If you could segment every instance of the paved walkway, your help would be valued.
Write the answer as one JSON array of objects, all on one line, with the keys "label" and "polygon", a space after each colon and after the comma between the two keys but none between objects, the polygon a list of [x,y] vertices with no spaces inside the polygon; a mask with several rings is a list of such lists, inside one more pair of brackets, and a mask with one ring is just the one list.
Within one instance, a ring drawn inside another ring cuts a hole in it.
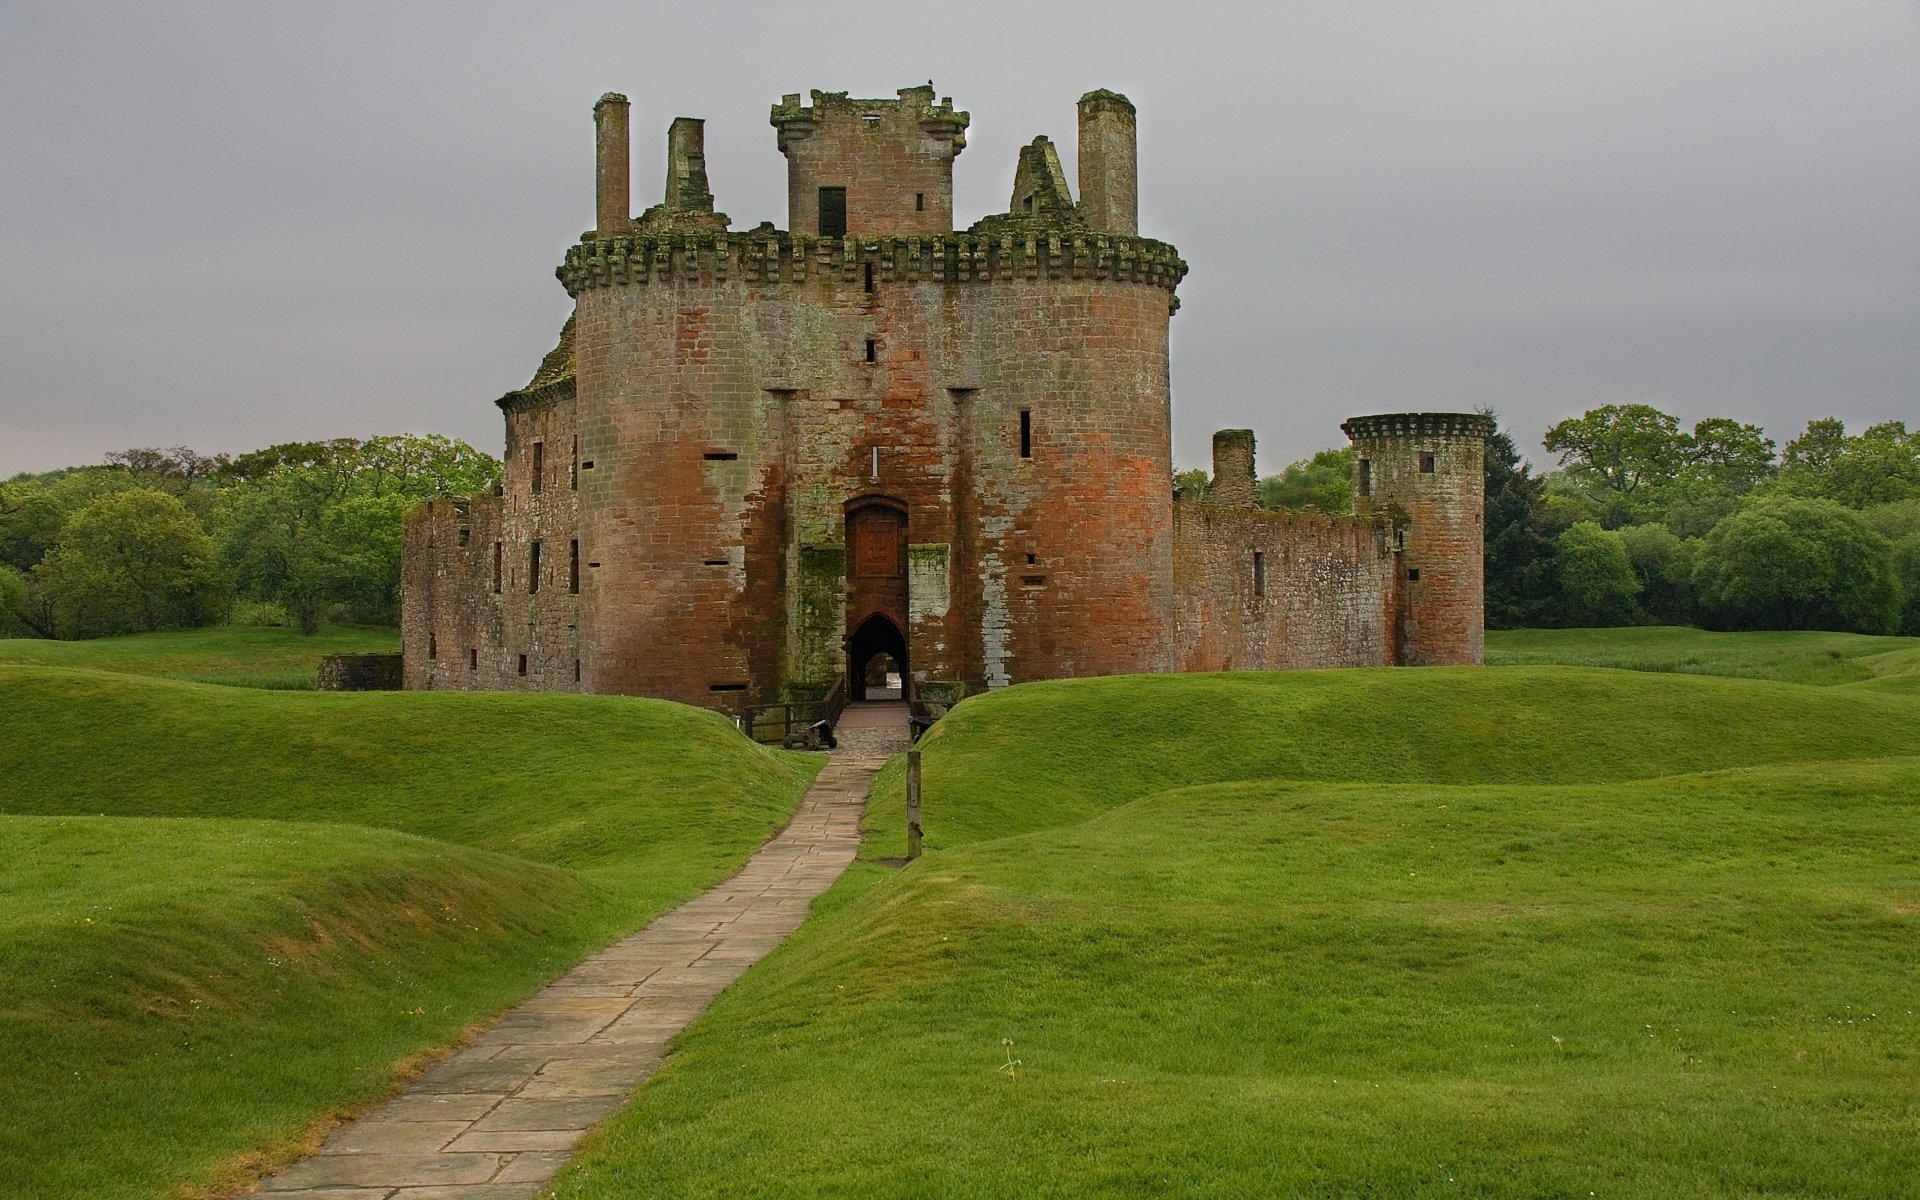
[{"label": "paved walkway", "polygon": [[844,709],[834,732],[842,752],[884,758],[910,749],[909,704],[898,700],[851,701]]},{"label": "paved walkway", "polygon": [[855,856],[861,811],[873,776],[885,760],[849,750],[832,756],[787,827],[758,851],[739,874],[581,964],[501,1019],[471,1044],[423,1072],[401,1095],[335,1131],[319,1152],[262,1183],[265,1193],[345,1200],[527,1200],[558,1171],[586,1130],[614,1111],[659,1065],[668,1039],[698,1017],[718,994],[800,925],[812,901],[836,879]]}]

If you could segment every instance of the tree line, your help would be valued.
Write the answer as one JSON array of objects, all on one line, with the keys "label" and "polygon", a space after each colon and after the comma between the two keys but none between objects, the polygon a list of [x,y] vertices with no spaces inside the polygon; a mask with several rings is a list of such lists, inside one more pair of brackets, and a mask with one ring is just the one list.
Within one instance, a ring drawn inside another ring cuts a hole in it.
[{"label": "tree line", "polygon": [[[1490,438],[1484,463],[1486,620],[1489,628],[1610,626],[1641,623],[1694,624],[1722,630],[1817,629],[1920,635],[1920,434],[1893,420],[1850,434],[1838,418],[1815,419],[1781,450],[1760,426],[1714,416],[1684,430],[1677,418],[1647,404],[1605,405],[1550,427],[1543,440],[1559,469],[1536,475],[1504,429]],[[1321,452],[1259,482],[1261,502],[1269,507],[1351,512],[1351,447]]]},{"label": "tree line", "polygon": [[293,625],[311,633],[328,621],[373,625],[397,625],[403,511],[414,503],[444,492],[464,494],[493,489],[502,475],[499,461],[463,442],[437,435],[284,443],[236,456],[204,456],[186,447],[133,449],[108,455],[104,463],[0,481],[0,636],[82,638],[213,624],[224,620]]}]

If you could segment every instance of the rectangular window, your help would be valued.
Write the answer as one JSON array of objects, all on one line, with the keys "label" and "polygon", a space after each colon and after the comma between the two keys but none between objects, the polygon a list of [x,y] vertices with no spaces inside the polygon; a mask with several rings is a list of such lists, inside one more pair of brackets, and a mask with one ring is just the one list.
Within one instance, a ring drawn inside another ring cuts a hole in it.
[{"label": "rectangular window", "polygon": [[1264,597],[1266,586],[1266,576],[1263,552],[1254,551],[1253,559],[1254,593],[1256,597]]},{"label": "rectangular window", "polygon": [[846,188],[842,187],[821,187],[819,191],[819,234],[824,237],[844,237],[847,231]]},{"label": "rectangular window", "polygon": [[543,442],[535,441],[531,448],[531,478],[530,489],[533,494],[538,494],[542,492],[544,468]]},{"label": "rectangular window", "polygon": [[877,361],[877,349],[875,340],[868,338],[865,342],[865,361],[868,363],[873,363]]},{"label": "rectangular window", "polygon": [[872,294],[875,290],[875,278],[874,267],[872,263],[868,263],[864,265],[864,291]]},{"label": "rectangular window", "polygon": [[579,543],[577,539],[569,541],[569,594],[578,594],[580,589],[580,566]]},{"label": "rectangular window", "polygon": [[1019,452],[1021,458],[1032,458],[1032,428],[1031,411],[1023,408],[1019,413]]},{"label": "rectangular window", "polygon": [[576,435],[572,440],[572,448],[569,483],[570,490],[577,490],[580,465],[578,451],[578,439]]},{"label": "rectangular window", "polygon": [[471,529],[462,527],[458,531],[458,545],[464,547],[470,545],[470,537]]},{"label": "rectangular window", "polygon": [[581,667],[580,660],[576,658],[573,664],[573,676],[576,683],[581,682]]},{"label": "rectangular window", "polygon": [[468,657],[470,671],[477,670],[477,649],[470,648]]},{"label": "rectangular window", "polygon": [[1362,458],[1356,462],[1357,482],[1357,488],[1359,496],[1371,496],[1371,465],[1369,459]]},{"label": "rectangular window", "polygon": [[538,592],[540,581],[540,559],[541,543],[536,540],[529,544],[529,571],[528,590],[530,594]]},{"label": "rectangular window", "polygon": [[1421,573],[1419,568],[1413,568],[1408,570],[1408,580],[1411,582],[1416,582],[1420,580]]},{"label": "rectangular window", "polygon": [[503,547],[501,542],[496,541],[493,545],[492,586],[492,591],[496,593],[502,592]]},{"label": "rectangular window", "polygon": [[1422,452],[1419,457],[1419,472],[1424,473],[1435,473],[1435,454]]},{"label": "rectangular window", "polygon": [[528,672],[528,656],[524,654],[517,655],[517,674],[522,677],[526,676]]},{"label": "rectangular window", "polygon": [[924,193],[915,193],[915,212],[924,211]]},{"label": "rectangular window", "polygon": [[434,634],[430,634],[427,655],[429,661],[437,660],[437,638]]}]

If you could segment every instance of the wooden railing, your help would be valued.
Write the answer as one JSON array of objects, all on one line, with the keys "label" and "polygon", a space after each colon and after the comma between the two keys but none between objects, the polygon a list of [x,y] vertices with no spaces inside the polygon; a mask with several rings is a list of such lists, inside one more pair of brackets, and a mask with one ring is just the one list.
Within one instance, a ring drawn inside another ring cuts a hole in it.
[{"label": "wooden railing", "polygon": [[[740,729],[754,741],[791,748],[816,749],[827,748],[831,741],[831,730],[837,725],[848,702],[850,686],[847,676],[843,674],[821,700],[750,706],[744,710],[739,720]],[[816,727],[824,721],[828,735],[824,739]]]}]

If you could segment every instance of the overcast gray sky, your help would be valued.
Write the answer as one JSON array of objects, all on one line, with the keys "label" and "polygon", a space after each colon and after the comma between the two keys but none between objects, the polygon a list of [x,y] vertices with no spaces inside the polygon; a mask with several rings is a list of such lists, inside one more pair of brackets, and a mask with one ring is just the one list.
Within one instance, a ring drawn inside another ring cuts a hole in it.
[{"label": "overcast gray sky", "polygon": [[1546,425],[1604,402],[1650,402],[1691,421],[1718,414],[1761,423],[1782,443],[1813,417],[1920,422],[1920,11],[1911,0],[1320,0],[1314,3],[752,4],[103,3],[0,0],[0,475],[87,461],[126,446],[187,444],[207,453],[324,436],[443,431],[499,453],[498,395],[527,381],[570,307],[551,270],[593,216],[591,103],[608,89],[634,100],[636,209],[658,198],[665,128],[674,115],[706,117],[712,189],[737,228],[784,219],[784,169],[766,113],[781,94],[817,87],[879,97],[930,78],[974,118],[955,176],[959,225],[1005,207],[1018,145],[1047,132],[1073,165],[1075,99],[1096,86],[1125,91],[1140,108],[1142,233],[1174,242],[1192,266],[1174,326],[1175,459],[1204,466],[1212,429],[1250,425],[1260,437],[1262,473],[1341,440],[1338,421],[1358,412],[1495,408],[1539,466]]}]

